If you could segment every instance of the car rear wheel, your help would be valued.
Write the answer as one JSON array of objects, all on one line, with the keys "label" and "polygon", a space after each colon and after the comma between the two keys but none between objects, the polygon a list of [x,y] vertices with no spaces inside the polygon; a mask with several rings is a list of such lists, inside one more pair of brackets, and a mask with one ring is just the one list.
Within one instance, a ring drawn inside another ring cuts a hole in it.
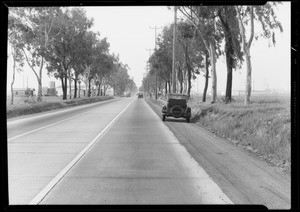
[{"label": "car rear wheel", "polygon": [[191,122],[190,121],[190,118],[186,118],[187,123]]}]

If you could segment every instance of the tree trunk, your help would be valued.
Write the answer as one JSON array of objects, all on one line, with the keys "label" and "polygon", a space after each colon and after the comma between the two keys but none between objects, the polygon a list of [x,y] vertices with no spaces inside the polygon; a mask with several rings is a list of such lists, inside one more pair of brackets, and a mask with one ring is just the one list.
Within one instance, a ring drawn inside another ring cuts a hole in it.
[{"label": "tree trunk", "polygon": [[183,81],[180,81],[180,92],[182,95],[183,91]]},{"label": "tree trunk", "polygon": [[67,98],[67,76],[65,73],[64,80],[64,85],[65,83],[64,88],[64,95],[66,100]]},{"label": "tree trunk", "polygon": [[38,80],[38,92],[37,101],[42,101],[42,81],[40,77]]},{"label": "tree trunk", "polygon": [[[73,97],[74,99],[77,98],[77,81],[76,78],[74,79],[74,96]],[[76,77],[76,76],[75,76]]]},{"label": "tree trunk", "polygon": [[188,45],[186,45],[186,50],[185,54],[186,60],[187,73],[188,77],[188,84],[187,93],[188,97],[190,97],[191,87],[191,69],[189,61],[188,49]]},{"label": "tree trunk", "polygon": [[233,43],[231,35],[229,30],[227,28],[227,30],[225,33],[225,50],[226,58],[227,72],[227,76],[226,91],[225,98],[226,102],[231,102],[232,98],[232,77],[233,59],[233,53],[234,55],[233,48]]},{"label": "tree trunk", "polygon": [[87,83],[85,85],[85,94],[84,92],[85,95],[83,96],[87,97],[88,95],[88,80]]},{"label": "tree trunk", "polygon": [[40,67],[39,71],[39,75],[40,76],[36,75],[37,76],[38,86],[38,92],[37,101],[42,101],[42,70],[44,62],[44,58],[42,58],[41,66]]},{"label": "tree trunk", "polygon": [[[13,86],[15,79],[15,73],[16,61],[14,58],[13,62],[13,78],[11,84],[11,105],[13,105],[14,94],[13,91]],[[14,55],[12,56],[14,57]]]},{"label": "tree trunk", "polygon": [[[225,98],[226,102],[231,102],[232,98],[232,65],[231,67],[228,63],[227,65],[227,76],[226,91]],[[231,60],[233,59],[228,59]]]},{"label": "tree trunk", "polygon": [[88,81],[88,97],[91,97],[91,77]]},{"label": "tree trunk", "polygon": [[216,66],[216,62],[215,47],[211,42],[210,45],[210,53],[211,69],[212,84],[211,91],[211,103],[215,103],[217,98],[217,83]]},{"label": "tree trunk", "polygon": [[168,90],[168,86],[167,88],[168,84],[166,80],[165,85],[165,96],[167,96]]},{"label": "tree trunk", "polygon": [[[221,15],[221,10],[219,10],[218,15],[222,25],[224,31],[225,39],[225,51],[226,57],[227,73],[226,92],[225,97],[225,101],[227,102],[231,102],[232,96],[232,78],[233,58],[233,53],[234,55],[233,47],[232,34],[226,18],[223,18],[222,13]],[[229,13],[229,12],[225,6],[225,17],[227,17]]]},{"label": "tree trunk", "polygon": [[106,91],[108,87],[108,85],[104,85],[103,90],[103,95],[106,96]]},{"label": "tree trunk", "polygon": [[64,80],[63,75],[61,78],[60,76],[62,86],[63,98],[64,101],[66,99],[64,86],[65,84],[64,85]]},{"label": "tree trunk", "polygon": [[187,73],[186,69],[183,69],[183,93],[187,93],[187,86],[188,88],[187,84],[188,86],[187,81],[187,75],[186,77]]},{"label": "tree trunk", "polygon": [[182,95],[183,89],[183,72],[182,74],[183,70],[183,68],[182,70],[180,65],[178,65],[178,72],[177,77],[179,84],[179,86],[175,86],[180,88],[179,93],[181,93]]},{"label": "tree trunk", "polygon": [[252,69],[251,60],[250,51],[248,48],[245,52],[245,55],[247,67],[246,81],[245,96],[245,100],[244,102],[246,105],[250,103],[251,89],[252,89],[251,85],[252,79],[251,72],[252,74]]},{"label": "tree trunk", "polygon": [[205,63],[206,67],[205,80],[205,84],[203,93],[202,100],[204,102],[206,102],[206,97],[208,85],[209,78],[209,74],[208,59],[208,55],[206,55],[205,60],[206,58]]},{"label": "tree trunk", "polygon": [[188,97],[190,97],[191,87],[192,87],[191,82],[191,71],[189,67],[188,74],[188,88],[187,93]]},{"label": "tree trunk", "polygon": [[70,69],[68,74],[69,76],[69,99],[73,98],[71,96],[71,83],[72,81],[71,76],[71,72]]},{"label": "tree trunk", "polygon": [[233,57],[232,59],[233,52],[232,41],[231,36],[226,33],[225,32],[225,37],[226,35],[227,34],[227,37],[229,38],[225,39],[226,44],[225,42],[226,63],[227,67],[227,76],[226,91],[225,98],[226,102],[231,102],[232,98],[232,75]]},{"label": "tree trunk", "polygon": [[238,11],[238,18],[240,30],[242,41],[243,50],[245,55],[247,68],[246,79],[245,98],[244,104],[246,105],[250,103],[251,89],[251,80],[252,69],[250,52],[250,48],[253,40],[254,34],[254,21],[253,6],[248,6],[247,10],[248,9],[250,9],[250,36],[248,42],[246,42],[246,36],[245,29],[243,23],[241,12],[238,6],[236,6],[236,10]]},{"label": "tree trunk", "polygon": [[81,86],[80,88],[80,84],[79,82],[79,87],[78,98],[80,98],[80,94],[81,90],[80,92]]},{"label": "tree trunk", "polygon": [[101,84],[99,82],[98,89],[97,96],[100,96]]}]

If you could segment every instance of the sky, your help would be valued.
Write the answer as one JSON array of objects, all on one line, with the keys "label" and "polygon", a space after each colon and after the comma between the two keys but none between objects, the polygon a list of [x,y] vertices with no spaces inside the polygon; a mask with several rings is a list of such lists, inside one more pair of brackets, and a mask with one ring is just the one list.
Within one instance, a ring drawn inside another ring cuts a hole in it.
[{"label": "sky", "polygon": [[[100,32],[100,38],[106,37],[110,45],[110,53],[119,54],[120,59],[124,64],[128,64],[129,68],[128,74],[133,78],[137,86],[141,86],[143,77],[146,72],[146,65],[149,58],[149,48],[152,54],[155,47],[155,32],[154,27],[162,27],[174,22],[174,13],[173,9],[169,9],[165,6],[146,6],[100,7],[90,6],[92,7],[84,7],[86,11],[87,16],[94,19],[94,25],[91,30],[96,32]],[[276,34],[276,46],[269,48],[267,40],[254,40],[251,48],[252,70],[253,85],[254,90],[273,89],[280,91],[290,91],[290,73],[291,68],[290,61],[290,48],[291,44],[290,39],[290,2],[283,2],[283,4],[278,6],[278,10],[275,10],[278,20],[282,23],[284,32]],[[28,82],[28,87],[33,87],[37,89],[37,83],[33,72],[25,65],[23,73],[17,73],[14,87],[19,88],[26,87]],[[217,68],[218,90],[225,90],[226,84],[226,65],[224,57],[219,57],[217,64]],[[245,78],[246,66],[245,65],[239,70],[235,70],[233,76],[233,90],[244,90],[245,86]],[[199,76],[193,83],[192,91],[201,93],[204,85],[204,76]],[[43,80],[43,87],[49,87],[49,81],[55,81],[57,87],[61,83],[53,78],[49,78],[44,69]],[[8,61],[7,87],[9,92],[9,88],[12,78],[12,62]],[[161,29],[157,29],[157,37],[162,31]],[[256,25],[255,32],[259,31],[258,25]],[[183,16],[178,11],[178,17]]]}]

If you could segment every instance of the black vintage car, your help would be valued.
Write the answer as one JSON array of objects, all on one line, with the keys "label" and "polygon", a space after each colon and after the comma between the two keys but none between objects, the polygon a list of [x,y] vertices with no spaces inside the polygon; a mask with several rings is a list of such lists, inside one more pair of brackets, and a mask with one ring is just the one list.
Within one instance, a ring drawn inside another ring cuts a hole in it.
[{"label": "black vintage car", "polygon": [[166,119],[166,117],[185,118],[187,122],[190,122],[191,114],[191,108],[187,106],[188,96],[184,94],[168,94],[167,105],[164,105],[162,109],[162,120],[165,121]]},{"label": "black vintage car", "polygon": [[143,98],[143,93],[138,93],[138,98]]}]

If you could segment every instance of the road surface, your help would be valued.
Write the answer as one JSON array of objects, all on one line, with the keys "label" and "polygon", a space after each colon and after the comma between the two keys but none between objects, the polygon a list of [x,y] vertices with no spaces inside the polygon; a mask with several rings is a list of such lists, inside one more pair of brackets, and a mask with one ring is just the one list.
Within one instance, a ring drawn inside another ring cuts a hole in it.
[{"label": "road surface", "polygon": [[[174,134],[182,145],[186,148],[191,155],[218,185],[227,196],[236,204],[263,205],[270,209],[291,209],[291,176],[283,172],[279,168],[269,165],[265,162],[244,150],[233,145],[225,140],[215,136],[195,123],[186,123],[184,119],[177,119],[169,117],[165,123]],[[160,117],[162,108],[148,101],[149,104]]]},{"label": "road surface", "polygon": [[164,124],[143,99],[134,97],[115,100],[53,112],[8,120],[8,147],[9,203],[13,204],[235,204],[220,188],[179,142],[174,135]]}]

